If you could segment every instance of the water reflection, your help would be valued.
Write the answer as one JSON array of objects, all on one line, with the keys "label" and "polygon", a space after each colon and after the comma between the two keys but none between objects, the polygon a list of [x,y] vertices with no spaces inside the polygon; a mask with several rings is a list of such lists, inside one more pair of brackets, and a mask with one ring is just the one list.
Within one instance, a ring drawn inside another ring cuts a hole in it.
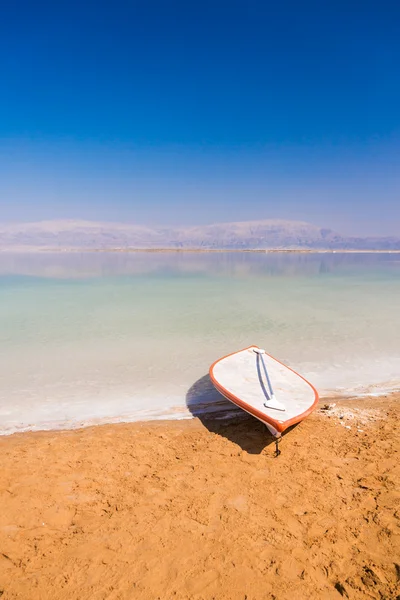
[{"label": "water reflection", "polygon": [[20,275],[45,278],[76,279],[152,274],[156,275],[217,276],[247,277],[253,275],[273,277],[314,276],[330,274],[338,274],[343,275],[364,269],[369,271],[385,269],[400,270],[400,260],[396,254],[352,254],[340,253],[330,254],[272,253],[230,253],[226,252],[216,253],[148,253],[144,252],[126,253],[97,253],[62,253],[0,254],[0,275]]}]

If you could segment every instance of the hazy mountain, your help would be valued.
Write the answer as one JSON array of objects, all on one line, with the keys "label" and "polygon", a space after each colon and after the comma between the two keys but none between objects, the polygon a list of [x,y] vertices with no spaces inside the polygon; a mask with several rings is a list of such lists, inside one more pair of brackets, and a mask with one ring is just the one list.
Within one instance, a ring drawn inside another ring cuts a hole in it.
[{"label": "hazy mountain", "polygon": [[77,249],[164,248],[241,249],[269,249],[273,248],[306,249],[400,249],[400,237],[382,238],[367,238],[345,237],[329,229],[318,227],[305,222],[278,220],[271,220],[225,223],[192,227],[149,227],[130,224],[66,220],[29,223],[0,224],[0,250],[17,249],[23,250],[40,249]]}]

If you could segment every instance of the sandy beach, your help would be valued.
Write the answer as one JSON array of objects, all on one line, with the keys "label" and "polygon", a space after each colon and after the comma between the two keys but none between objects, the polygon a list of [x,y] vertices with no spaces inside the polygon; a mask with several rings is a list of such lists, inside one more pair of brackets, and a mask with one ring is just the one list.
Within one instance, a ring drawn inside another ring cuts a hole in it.
[{"label": "sandy beach", "polygon": [[280,457],[274,455],[275,446],[262,424],[247,416],[228,421],[216,419],[109,425],[70,431],[17,434],[0,439],[2,462],[0,486],[0,595],[3,600],[165,599],[228,599],[237,600],[341,598],[395,599],[400,593],[399,487],[399,394],[386,397],[336,401],[336,407],[323,411],[324,401],[312,416],[283,436]]}]

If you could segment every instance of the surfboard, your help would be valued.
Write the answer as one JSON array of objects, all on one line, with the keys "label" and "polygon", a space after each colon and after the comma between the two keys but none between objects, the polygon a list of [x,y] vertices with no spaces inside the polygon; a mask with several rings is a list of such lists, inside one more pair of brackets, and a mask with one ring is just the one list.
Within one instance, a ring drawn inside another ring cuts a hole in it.
[{"label": "surfboard", "polygon": [[302,376],[257,346],[251,346],[219,359],[212,364],[209,371],[211,380],[216,389],[227,399],[265,424],[272,434],[277,438],[288,428],[306,418],[316,407],[319,400],[318,393],[314,386]]}]

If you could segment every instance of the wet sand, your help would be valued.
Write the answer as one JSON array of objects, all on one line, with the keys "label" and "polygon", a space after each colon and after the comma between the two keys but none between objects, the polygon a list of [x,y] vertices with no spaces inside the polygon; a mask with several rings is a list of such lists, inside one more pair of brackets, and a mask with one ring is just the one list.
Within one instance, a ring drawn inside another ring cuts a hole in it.
[{"label": "wet sand", "polygon": [[388,397],[340,401],[330,410],[319,410],[283,437],[280,457],[275,457],[275,445],[263,426],[246,415],[229,421],[194,419],[190,421],[108,425],[72,431],[18,434],[0,439],[2,466],[0,478],[0,600],[116,599],[270,600],[360,598],[393,600],[400,594],[400,525],[399,394]]}]

